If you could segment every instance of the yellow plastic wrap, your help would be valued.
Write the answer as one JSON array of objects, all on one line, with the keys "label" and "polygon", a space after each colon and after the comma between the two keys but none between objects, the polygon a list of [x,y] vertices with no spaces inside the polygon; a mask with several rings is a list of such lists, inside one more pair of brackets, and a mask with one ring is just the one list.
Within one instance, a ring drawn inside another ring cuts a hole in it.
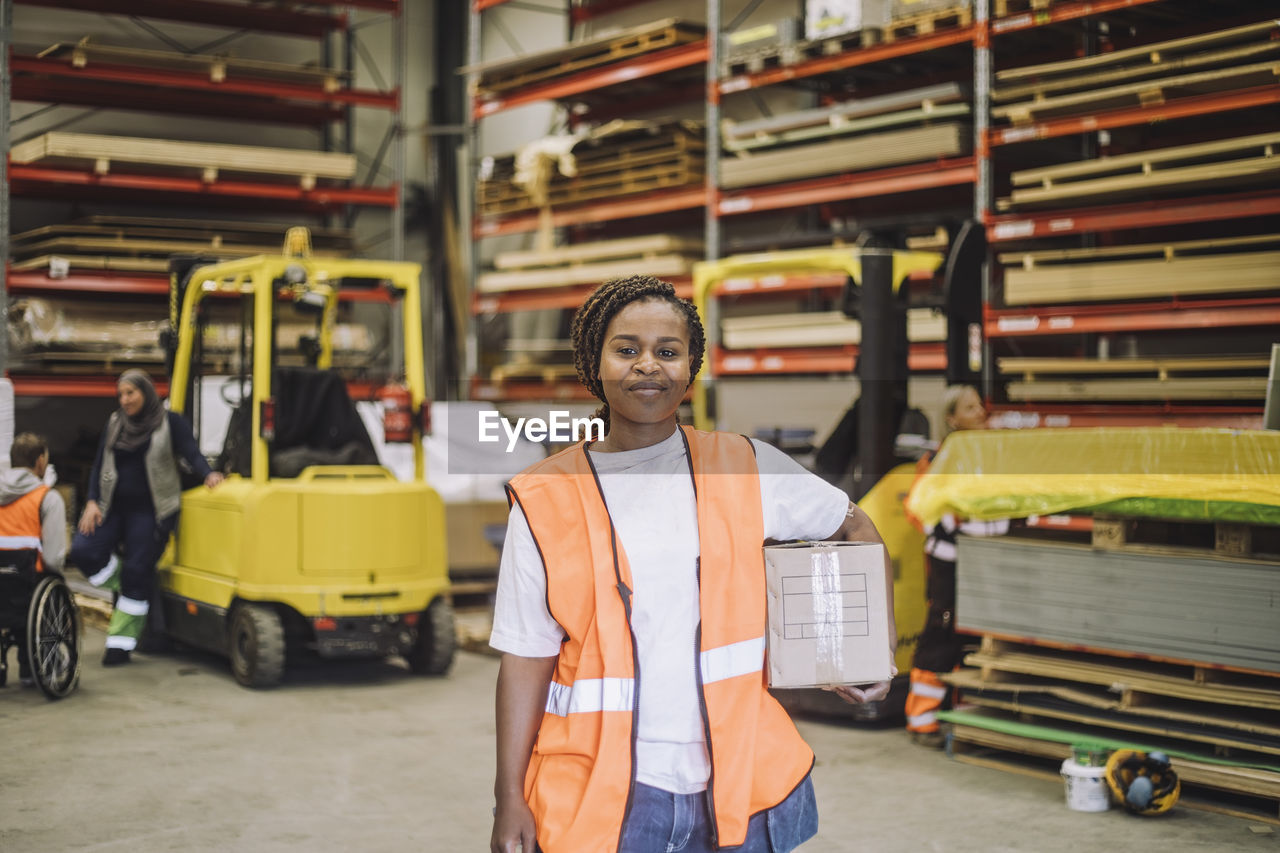
[{"label": "yellow plastic wrap", "polygon": [[930,466],[908,495],[907,510],[926,524],[933,524],[947,511],[973,519],[1015,518],[1087,510],[1151,517],[1223,520],[1280,525],[1280,432],[1154,427],[1148,428],[1053,429],[962,431],[948,436]]}]

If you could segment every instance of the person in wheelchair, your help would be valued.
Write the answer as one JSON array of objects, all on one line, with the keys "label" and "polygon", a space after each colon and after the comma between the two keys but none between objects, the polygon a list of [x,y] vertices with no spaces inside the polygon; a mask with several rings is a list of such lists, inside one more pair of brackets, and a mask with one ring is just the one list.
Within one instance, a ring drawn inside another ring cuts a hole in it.
[{"label": "person in wheelchair", "polygon": [[[16,436],[10,449],[10,469],[0,473],[0,565],[9,565],[31,551],[35,551],[35,569],[38,574],[48,570],[56,572],[62,570],[66,549],[66,513],[63,498],[43,481],[50,461],[47,443],[41,436],[28,432]],[[17,632],[15,644],[18,650],[20,679],[23,686],[32,686],[34,682],[28,658],[22,643],[21,632]]]},{"label": "person in wheelchair", "polygon": [[[182,459],[210,489],[222,482],[223,474],[213,471],[201,453],[189,423],[180,415],[165,409],[150,378],[142,370],[130,369],[121,374],[117,387],[120,408],[109,417],[90,476],[86,501],[68,557],[94,585],[118,592],[108,631],[103,666],[127,664],[144,628],[155,583],[156,565],[177,522],[182,488],[179,463]],[[112,560],[114,550],[123,542],[123,561]]]}]

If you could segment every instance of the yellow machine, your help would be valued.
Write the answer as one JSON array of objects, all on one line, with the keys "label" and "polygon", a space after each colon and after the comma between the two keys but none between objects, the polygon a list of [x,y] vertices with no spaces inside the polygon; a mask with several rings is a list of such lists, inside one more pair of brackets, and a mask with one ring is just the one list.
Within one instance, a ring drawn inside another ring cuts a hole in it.
[{"label": "yellow machine", "polygon": [[[205,265],[191,258],[172,262],[170,407],[198,423],[201,383],[216,372],[203,354],[209,313],[240,313],[239,376],[228,385],[239,393],[227,439],[240,435],[239,465],[217,489],[195,488],[184,492],[176,537],[158,571],[164,633],[184,643],[228,655],[237,682],[259,688],[279,682],[289,659],[310,649],[328,658],[403,656],[415,673],[441,674],[451,667],[455,649],[454,620],[448,592],[444,502],[425,480],[421,429],[430,416],[425,393],[418,264],[310,257],[305,230],[294,228],[286,242],[286,253]],[[395,427],[413,447],[413,479],[404,483],[379,464],[342,379],[333,370],[333,330],[340,290],[388,293],[403,319],[403,373],[388,406],[399,417]],[[282,365],[278,314],[286,309],[313,318],[315,336],[304,339],[302,366]],[[342,445],[341,430],[351,431],[352,440]]]}]

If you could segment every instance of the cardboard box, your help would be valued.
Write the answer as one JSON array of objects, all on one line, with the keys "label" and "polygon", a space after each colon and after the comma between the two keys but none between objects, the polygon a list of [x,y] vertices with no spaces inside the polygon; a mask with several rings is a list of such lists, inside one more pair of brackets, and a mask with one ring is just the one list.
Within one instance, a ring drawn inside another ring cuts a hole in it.
[{"label": "cardboard box", "polygon": [[486,535],[486,528],[497,525],[505,525],[510,511],[505,500],[495,501],[470,501],[446,503],[447,555],[451,575],[482,573],[496,575],[501,556],[499,550],[493,546]]},{"label": "cardboard box", "polygon": [[841,684],[862,684],[888,680],[891,676],[883,547],[879,544],[840,542],[809,542],[764,547],[768,601],[768,631],[767,638],[769,686],[777,688],[807,688]]},{"label": "cardboard box", "polygon": [[805,37],[811,41],[865,30],[880,30],[889,25],[889,0],[807,0],[805,10]]}]

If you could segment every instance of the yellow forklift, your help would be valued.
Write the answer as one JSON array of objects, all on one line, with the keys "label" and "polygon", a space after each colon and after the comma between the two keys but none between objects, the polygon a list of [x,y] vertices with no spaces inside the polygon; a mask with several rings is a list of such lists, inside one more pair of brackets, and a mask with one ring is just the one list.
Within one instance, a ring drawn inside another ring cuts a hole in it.
[{"label": "yellow forklift", "polygon": [[[429,426],[429,404],[425,395],[418,264],[311,257],[306,229],[290,229],[283,253],[216,263],[190,256],[171,260],[171,317],[166,342],[170,365],[170,407],[200,426],[205,384],[215,382],[232,413],[218,467],[228,478],[217,489],[193,488],[184,492],[176,535],[159,568],[160,630],[178,642],[229,656],[235,680],[248,688],[276,685],[290,659],[312,650],[323,658],[380,658],[400,654],[416,674],[444,674],[453,662],[456,639],[447,572],[444,501],[425,480],[422,435]],[[359,290],[367,301],[391,302],[403,321],[403,374],[390,374],[381,393],[386,440],[409,442],[413,449],[413,479],[402,482],[379,463],[368,433],[348,394],[346,378],[333,369],[335,318],[341,292]],[[239,316],[231,355],[214,358],[205,352],[213,317]],[[284,358],[279,314],[310,318],[313,334],[300,336]]]}]

